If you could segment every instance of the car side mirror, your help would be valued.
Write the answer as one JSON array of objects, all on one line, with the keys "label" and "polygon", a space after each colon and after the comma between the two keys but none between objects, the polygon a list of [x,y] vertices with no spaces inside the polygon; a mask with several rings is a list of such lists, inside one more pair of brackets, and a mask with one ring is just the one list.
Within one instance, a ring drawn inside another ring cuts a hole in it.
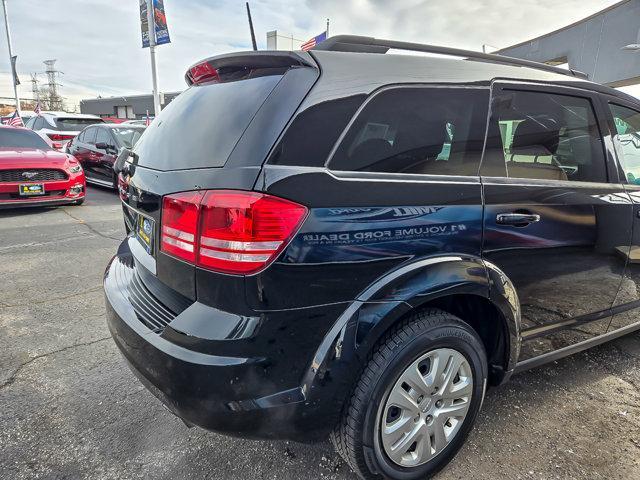
[{"label": "car side mirror", "polygon": [[116,174],[118,174],[124,171],[126,165],[126,161],[131,154],[131,150],[125,147],[120,153],[115,162],[113,166],[113,169]]}]

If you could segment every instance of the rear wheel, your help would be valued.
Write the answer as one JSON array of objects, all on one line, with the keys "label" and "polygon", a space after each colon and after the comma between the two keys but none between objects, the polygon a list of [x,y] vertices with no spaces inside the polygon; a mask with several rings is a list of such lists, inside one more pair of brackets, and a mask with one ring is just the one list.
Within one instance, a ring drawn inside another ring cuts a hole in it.
[{"label": "rear wheel", "polygon": [[332,441],[338,452],[362,479],[386,478],[407,480],[422,479],[439,471],[453,458],[464,442],[474,423],[483,400],[488,370],[485,351],[482,343],[473,329],[456,317],[440,310],[428,310],[414,315],[389,334],[374,352],[359,380],[341,421],[332,434]]}]

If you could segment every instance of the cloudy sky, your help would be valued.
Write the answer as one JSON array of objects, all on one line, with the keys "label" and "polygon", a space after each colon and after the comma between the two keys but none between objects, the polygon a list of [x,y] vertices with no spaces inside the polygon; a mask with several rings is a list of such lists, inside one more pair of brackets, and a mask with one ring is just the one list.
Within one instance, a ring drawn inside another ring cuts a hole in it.
[{"label": "cloudy sky", "polygon": [[[305,39],[322,32],[327,18],[331,20],[331,34],[349,33],[481,50],[483,44],[504,47],[556,29],[592,14],[617,2],[612,0],[305,0],[250,0],[259,48],[266,48],[266,31],[277,30]],[[57,68],[63,72],[61,93],[73,104],[84,98],[144,93],[151,90],[148,49],[141,49],[138,0],[7,0],[14,51],[18,56],[18,69],[22,83],[21,90],[24,97],[31,97],[30,72],[44,72],[43,59],[57,59]],[[160,91],[172,91],[184,88],[184,71],[195,61],[218,53],[250,49],[250,42],[243,0],[164,0],[172,43],[158,47]],[[0,96],[12,96],[4,28],[0,28]]]}]

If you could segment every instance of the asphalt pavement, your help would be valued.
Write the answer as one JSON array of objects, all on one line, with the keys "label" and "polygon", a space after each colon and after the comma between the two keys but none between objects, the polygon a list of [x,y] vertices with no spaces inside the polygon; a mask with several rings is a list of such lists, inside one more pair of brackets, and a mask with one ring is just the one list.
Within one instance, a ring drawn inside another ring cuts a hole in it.
[{"label": "asphalt pavement", "polygon": [[[128,370],[108,332],[101,283],[104,269],[125,233],[118,198],[114,192],[90,187],[85,205],[58,208],[0,211],[0,479],[297,479],[355,479],[327,442],[307,446],[290,442],[252,441],[227,437],[186,426],[147,392]],[[489,392],[476,428],[455,462],[436,478],[443,479],[640,479],[640,334],[633,334],[597,348],[514,377],[508,385]]]}]

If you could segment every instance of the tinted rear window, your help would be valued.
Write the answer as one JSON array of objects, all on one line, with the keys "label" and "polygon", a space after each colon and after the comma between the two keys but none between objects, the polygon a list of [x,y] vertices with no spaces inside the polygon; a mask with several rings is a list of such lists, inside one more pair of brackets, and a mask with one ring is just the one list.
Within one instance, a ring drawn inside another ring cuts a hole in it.
[{"label": "tinted rear window", "polygon": [[86,127],[93,124],[100,123],[105,123],[100,119],[93,119],[71,118],[55,118],[56,129],[60,131],[81,131]]},{"label": "tinted rear window", "polygon": [[214,83],[190,87],[171,102],[147,129],[136,145],[134,151],[139,156],[138,165],[160,170],[188,169],[223,166],[242,134],[282,76],[280,71],[278,75],[269,75],[225,83]]},{"label": "tinted rear window", "polygon": [[308,108],[297,115],[270,158],[269,163],[280,165],[296,165],[306,167],[322,167],[327,162],[327,158],[338,138],[366,97],[365,95],[354,95],[354,96],[323,102]]},{"label": "tinted rear window", "polygon": [[40,136],[29,130],[12,129],[4,128],[0,128],[0,148],[31,148],[47,150],[51,148],[48,145]]}]

